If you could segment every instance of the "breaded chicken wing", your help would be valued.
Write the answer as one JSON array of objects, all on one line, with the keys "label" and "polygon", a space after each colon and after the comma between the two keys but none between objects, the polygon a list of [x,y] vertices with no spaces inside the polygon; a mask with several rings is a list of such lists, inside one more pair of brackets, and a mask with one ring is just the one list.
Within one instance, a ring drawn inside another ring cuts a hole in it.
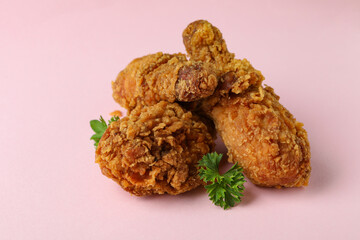
[{"label": "breaded chicken wing", "polygon": [[195,115],[188,111],[186,111],[176,103],[170,103],[162,101],[152,106],[139,106],[132,110],[128,116],[120,120],[111,123],[103,135],[96,151],[96,161],[100,166],[102,173],[120,184],[122,188],[131,193],[138,196],[169,193],[173,195],[182,193],[195,188],[202,184],[197,172],[197,163],[203,156],[214,149],[214,143],[206,125]]},{"label": "breaded chicken wing", "polygon": [[264,79],[260,72],[252,67],[246,59],[240,60],[234,58],[234,54],[229,53],[219,30],[206,21],[202,20],[191,23],[184,31],[183,36],[184,43],[191,60],[207,62],[215,64],[219,70],[219,86],[213,95],[198,103],[198,107],[214,121],[216,129],[219,133],[229,151],[229,161],[237,162],[243,167],[246,174],[252,182],[258,185],[270,187],[298,187],[307,185],[311,171],[310,162],[310,149],[306,131],[302,127],[302,123],[296,121],[292,114],[279,103],[279,98],[270,87],[263,88],[261,84]]},{"label": "breaded chicken wing", "polygon": [[177,101],[188,102],[197,100],[212,95],[217,85],[217,75],[215,66],[211,63],[206,63],[195,61],[188,61],[185,55],[181,54],[165,54],[160,52],[158,53],[149,55],[133,60],[124,70],[119,73],[116,80],[112,82],[113,94],[113,98],[122,106],[126,108],[130,111],[138,105],[150,106],[155,104],[162,100],[173,102]]}]

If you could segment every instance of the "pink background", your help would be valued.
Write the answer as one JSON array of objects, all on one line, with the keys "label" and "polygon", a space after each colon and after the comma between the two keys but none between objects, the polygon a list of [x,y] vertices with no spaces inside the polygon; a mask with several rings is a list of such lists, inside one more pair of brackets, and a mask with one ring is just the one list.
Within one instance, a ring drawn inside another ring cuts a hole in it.
[{"label": "pink background", "polygon": [[[359,239],[360,202],[359,115],[360,59],[360,1],[246,1],[130,1],[97,1],[91,0],[37,1],[0,1],[0,144],[1,148],[0,187],[0,239],[248,239]],[[130,195],[113,182],[103,176],[94,161],[94,151],[89,120],[98,118],[100,114],[109,119],[107,114],[120,107],[112,100],[110,82],[134,58],[159,51],[170,52],[185,52],[180,35],[187,24],[197,19],[207,19],[221,29],[230,49],[239,58],[245,57],[266,76],[266,84],[273,86],[281,101],[304,124],[309,136],[312,152],[312,175],[309,187],[301,189],[273,189],[259,188],[248,182],[242,203],[230,210],[225,211],[211,203],[203,189],[177,196],[159,196],[140,198]]]}]

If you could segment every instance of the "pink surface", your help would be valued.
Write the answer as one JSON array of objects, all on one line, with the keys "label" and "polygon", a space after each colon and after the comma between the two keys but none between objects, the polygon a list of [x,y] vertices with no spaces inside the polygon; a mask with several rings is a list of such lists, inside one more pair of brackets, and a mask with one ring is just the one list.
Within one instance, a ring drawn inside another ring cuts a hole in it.
[{"label": "pink surface", "polygon": [[[360,195],[359,123],[360,51],[360,5],[359,1],[271,1],[166,1],[127,2],[113,1],[2,1],[0,5],[0,139],[1,153],[0,184],[0,239],[359,239]],[[273,189],[259,188],[248,182],[242,203],[230,210],[225,211],[211,203],[202,189],[178,196],[160,196],[141,198],[130,195],[113,182],[103,176],[94,161],[94,148],[89,138],[92,133],[88,121],[103,116],[120,107],[112,100],[110,82],[133,58],[158,51],[171,52],[184,52],[181,34],[186,25],[195,19],[207,19],[221,29],[230,49],[240,58],[245,57],[266,76],[266,84],[273,86],[281,101],[304,124],[309,136],[312,152],[312,176],[308,187],[301,189]]]}]

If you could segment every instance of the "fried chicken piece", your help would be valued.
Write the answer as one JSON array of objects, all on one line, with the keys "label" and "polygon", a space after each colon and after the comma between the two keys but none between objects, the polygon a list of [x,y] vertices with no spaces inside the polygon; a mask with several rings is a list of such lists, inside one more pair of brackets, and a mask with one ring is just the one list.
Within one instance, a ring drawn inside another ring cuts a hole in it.
[{"label": "fried chicken piece", "polygon": [[179,104],[162,101],[152,106],[137,106],[129,115],[120,120],[111,123],[100,140],[96,153],[96,161],[100,166],[102,173],[120,184],[122,188],[131,193],[138,196],[167,193],[173,195],[179,194],[193,189],[202,184],[197,172],[197,164],[204,154],[206,154],[214,149],[214,142],[205,124],[199,120],[197,116],[188,111],[185,111]]},{"label": "fried chicken piece", "polygon": [[112,84],[114,100],[130,111],[138,105],[152,106],[162,100],[170,102],[181,101],[186,102],[193,101],[212,95],[217,85],[217,75],[215,66],[211,63],[206,63],[187,60],[185,55],[181,54],[165,54],[161,52],[149,55],[133,60],[124,70],[120,72],[116,79]]},{"label": "fried chicken piece", "polygon": [[210,114],[214,120],[216,128],[228,149],[229,161],[234,163],[237,162],[242,166],[247,177],[254,183],[261,186],[276,187],[298,187],[307,185],[310,173],[310,155],[309,144],[306,131],[302,128],[303,124],[296,121],[292,114],[278,102],[279,97],[274,93],[272,88],[268,87],[264,88],[258,86],[257,88],[247,91],[240,96],[233,96],[223,100],[213,108]]},{"label": "fried chicken piece", "polygon": [[188,25],[186,29],[183,32],[183,40],[187,53],[190,55],[191,59],[195,61],[212,62],[216,64],[217,68],[223,69],[224,66],[234,59],[234,54],[230,53],[227,49],[226,44],[219,29],[212,25],[208,22],[204,20],[198,20]]},{"label": "fried chicken piece", "polygon": [[260,85],[264,79],[260,71],[256,70],[246,59],[241,60],[239,59],[235,59],[235,55],[229,52],[225,42],[219,29],[214,26],[210,23],[204,20],[198,20],[188,25],[186,29],[183,32],[183,40],[186,50],[190,57],[190,61],[201,61],[205,63],[211,63],[215,64],[218,70],[218,74],[220,75],[220,82],[216,93],[218,94],[225,95],[230,92],[238,94],[250,87],[254,85]]},{"label": "fried chicken piece", "polygon": [[190,56],[190,60],[214,63],[220,70],[220,80],[218,88],[212,96],[198,103],[198,107],[214,121],[216,129],[219,133],[229,151],[229,161],[237,162],[242,166],[247,177],[254,183],[261,186],[274,187],[298,187],[307,185],[310,175],[310,149],[306,131],[302,128],[303,124],[297,121],[279,102],[279,98],[270,87],[263,88],[261,84],[264,79],[260,72],[252,67],[246,59],[240,60],[234,58],[234,54],[229,53],[220,31],[205,20],[200,20],[190,24],[183,32],[183,38],[186,49]]}]

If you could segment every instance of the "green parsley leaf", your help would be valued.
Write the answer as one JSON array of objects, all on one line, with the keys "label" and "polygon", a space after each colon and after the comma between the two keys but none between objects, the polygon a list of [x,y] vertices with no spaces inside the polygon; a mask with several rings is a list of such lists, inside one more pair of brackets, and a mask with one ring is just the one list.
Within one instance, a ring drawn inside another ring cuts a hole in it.
[{"label": "green parsley leaf", "polygon": [[209,183],[205,187],[209,195],[211,201],[216,205],[226,209],[233,207],[236,203],[240,202],[243,195],[245,179],[243,174],[243,170],[237,163],[232,166],[225,174],[221,175],[219,172],[219,164],[223,155],[215,152],[204,155],[203,157],[199,162],[198,166],[199,168],[199,176],[204,182]]},{"label": "green parsley leaf", "polygon": [[92,120],[90,121],[90,125],[93,130],[96,133],[91,136],[90,140],[94,140],[94,145],[96,149],[97,147],[99,142],[102,136],[106,130],[109,125],[113,122],[119,120],[119,117],[115,116],[111,118],[108,122],[108,125],[106,122],[101,115],[99,120]]}]

